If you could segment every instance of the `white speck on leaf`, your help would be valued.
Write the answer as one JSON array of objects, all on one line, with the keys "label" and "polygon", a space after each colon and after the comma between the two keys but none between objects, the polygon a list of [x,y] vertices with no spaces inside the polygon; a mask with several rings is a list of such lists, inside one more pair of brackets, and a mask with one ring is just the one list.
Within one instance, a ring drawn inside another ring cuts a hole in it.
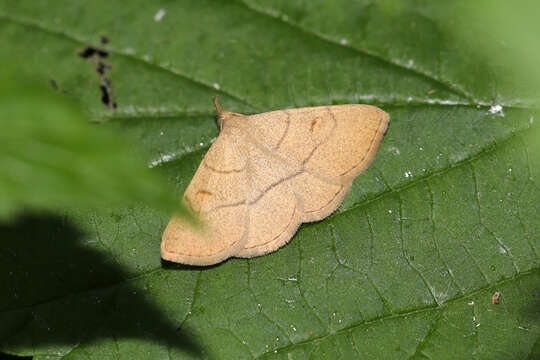
[{"label": "white speck on leaf", "polygon": [[154,14],[154,19],[156,22],[160,22],[166,14],[166,13],[165,9],[159,9],[155,15]]},{"label": "white speck on leaf", "polygon": [[220,89],[220,85],[217,83],[213,83],[212,87],[213,86],[216,90],[219,90]]},{"label": "white speck on leaf", "polygon": [[389,214],[392,214],[392,210],[390,208],[388,211]]},{"label": "white speck on leaf", "polygon": [[152,56],[151,56],[147,54],[145,54],[144,56],[143,54],[143,59],[146,61],[150,61],[152,60]]},{"label": "white speck on leaf", "polygon": [[341,45],[346,45],[348,44],[348,40],[346,39],[341,39],[340,42]]},{"label": "white speck on leaf", "polygon": [[163,136],[164,134],[164,132],[162,130],[160,133],[160,136]]},{"label": "white speck on leaf", "polygon": [[412,177],[412,172],[410,171],[406,171],[404,174],[405,177],[407,178]]},{"label": "white speck on leaf", "polygon": [[507,254],[507,250],[501,246],[500,248],[499,246],[499,252],[502,254]]},{"label": "white speck on leaf", "polygon": [[393,153],[395,155],[400,155],[400,151],[397,147],[393,146],[389,148],[389,151]]},{"label": "white speck on leaf", "polygon": [[162,164],[168,162],[174,158],[174,155],[172,154],[165,154],[163,155],[157,159],[150,162],[151,163],[147,166],[150,168],[152,168],[154,167]]},{"label": "white speck on leaf", "polygon": [[449,100],[433,99],[426,99],[426,102],[430,104],[450,105],[458,105],[463,104],[458,101]]},{"label": "white speck on leaf", "polygon": [[407,63],[407,65],[409,68],[413,66],[414,64],[414,60],[410,59]]},{"label": "white speck on leaf", "polygon": [[489,112],[489,113],[493,115],[497,115],[503,117],[504,117],[503,107],[500,105],[494,105],[490,107]]}]

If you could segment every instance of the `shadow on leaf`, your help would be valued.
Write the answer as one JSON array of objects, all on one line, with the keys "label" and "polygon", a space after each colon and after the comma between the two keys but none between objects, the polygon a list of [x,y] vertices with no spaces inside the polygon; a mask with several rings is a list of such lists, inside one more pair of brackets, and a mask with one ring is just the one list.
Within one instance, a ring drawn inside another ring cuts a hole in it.
[{"label": "shadow on leaf", "polygon": [[201,349],[184,330],[180,330],[146,297],[145,292],[125,281],[126,274],[114,261],[105,254],[84,246],[82,234],[65,218],[46,216],[27,216],[10,225],[0,224],[0,283],[2,287],[0,294],[0,350],[18,354],[49,353],[53,348],[57,356],[69,351],[74,347],[101,341],[110,341],[113,345],[116,340],[124,338],[140,338],[151,341],[164,347],[173,347],[194,355],[200,354]]}]

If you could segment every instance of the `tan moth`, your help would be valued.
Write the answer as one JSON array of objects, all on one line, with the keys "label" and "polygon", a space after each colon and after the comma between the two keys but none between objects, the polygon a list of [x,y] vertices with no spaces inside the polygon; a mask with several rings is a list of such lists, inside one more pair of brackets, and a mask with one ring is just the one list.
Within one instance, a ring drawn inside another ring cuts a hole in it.
[{"label": "tan moth", "polygon": [[301,223],[321,220],[333,212],[339,205],[350,188],[354,178],[365,170],[372,161],[389,122],[389,114],[374,106],[354,104],[303,108],[275,111],[249,116],[222,110],[215,97],[214,102],[219,118],[220,134],[203,159],[184,195],[183,202],[195,212],[203,222],[203,230],[194,228],[190,223],[176,216],[171,219],[162,237],[161,252],[163,259],[180,263],[196,265],[211,265],[232,257],[255,257],[277,250],[291,239]]}]

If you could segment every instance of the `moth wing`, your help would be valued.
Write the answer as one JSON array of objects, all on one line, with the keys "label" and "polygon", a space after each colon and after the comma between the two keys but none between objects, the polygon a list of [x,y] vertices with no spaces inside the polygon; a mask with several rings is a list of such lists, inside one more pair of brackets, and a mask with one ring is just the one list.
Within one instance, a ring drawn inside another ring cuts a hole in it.
[{"label": "moth wing", "polygon": [[375,106],[363,105],[339,105],[335,106],[314,107],[276,111],[250,116],[248,123],[253,139],[285,162],[302,169],[302,173],[290,180],[295,191],[300,197],[303,213],[302,222],[319,220],[327,216],[337,208],[350,188],[353,179],[367,168],[373,159],[389,122],[388,114]]},{"label": "moth wing", "polygon": [[206,234],[195,233],[178,218],[172,219],[163,236],[162,247],[163,258],[175,261],[199,265],[213,264],[231,256],[252,257],[274,251],[289,241],[302,222],[320,220],[336,209],[349,189],[355,176],[367,168],[372,160],[388,124],[388,115],[377,107],[362,105],[343,105],[278,111],[249,116],[245,123],[247,135],[240,136],[224,130],[205,157],[183,199],[199,212],[209,226]]},{"label": "moth wing", "polygon": [[240,257],[251,257],[261,255],[276,250],[290,240],[302,221],[302,206],[297,194],[293,188],[291,180],[300,174],[301,169],[297,166],[287,164],[262,147],[258,146],[252,142],[248,142],[247,170],[248,188],[248,213],[250,224],[246,244],[234,255]]},{"label": "moth wing", "polygon": [[246,160],[243,137],[233,132],[222,132],[206,154],[184,194],[183,202],[192,208],[199,216],[202,221],[202,229],[195,228],[184,220],[177,216],[173,217],[167,226],[162,237],[161,249],[162,259],[192,265],[210,265],[221,261],[235,254],[244,244],[247,240],[247,233],[249,222],[246,200],[247,179],[246,174]]}]

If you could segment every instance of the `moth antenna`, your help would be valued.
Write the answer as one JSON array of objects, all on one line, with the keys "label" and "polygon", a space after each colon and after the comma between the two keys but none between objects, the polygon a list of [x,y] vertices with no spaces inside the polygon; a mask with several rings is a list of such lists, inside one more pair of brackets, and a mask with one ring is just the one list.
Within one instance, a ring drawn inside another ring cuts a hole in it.
[{"label": "moth antenna", "polygon": [[216,95],[213,100],[218,116],[218,122],[221,129],[223,126],[223,122],[231,117],[241,115],[241,114],[234,113],[227,111],[223,110],[221,106],[219,105],[218,100],[218,95]]},{"label": "moth antenna", "polygon": [[218,116],[221,117],[224,111],[223,110],[221,106],[219,105],[218,100],[218,95],[216,95],[213,99],[214,104],[217,112]]}]

